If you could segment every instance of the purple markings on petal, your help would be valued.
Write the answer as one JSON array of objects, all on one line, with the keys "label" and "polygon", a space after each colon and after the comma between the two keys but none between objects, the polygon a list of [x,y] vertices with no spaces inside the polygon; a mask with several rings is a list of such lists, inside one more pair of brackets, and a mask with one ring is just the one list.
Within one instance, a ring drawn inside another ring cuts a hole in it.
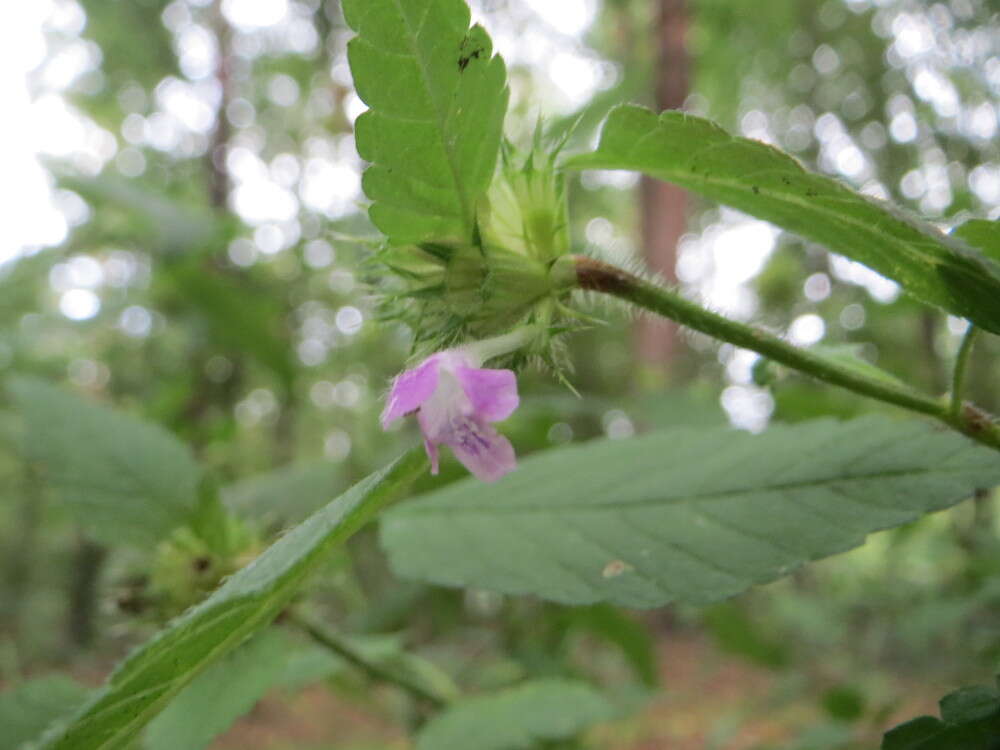
[{"label": "purple markings on petal", "polygon": [[418,366],[399,375],[393,383],[386,406],[381,418],[383,427],[409,413],[416,411],[432,473],[437,475],[439,468],[439,445],[445,444],[451,447],[457,459],[482,481],[495,481],[516,468],[516,456],[510,441],[495,430],[489,423],[505,419],[517,408],[519,401],[515,374],[510,370],[474,368],[469,356],[461,350],[445,350],[430,357]]},{"label": "purple markings on petal", "polygon": [[519,404],[516,376],[513,371],[505,369],[479,369],[468,367],[457,367],[455,372],[463,390],[471,402],[475,415],[488,422],[494,422],[504,420],[514,412]]},{"label": "purple markings on petal", "polygon": [[427,359],[416,368],[403,372],[394,381],[384,410],[381,416],[381,422],[383,429],[397,419],[419,408],[421,404],[432,396],[438,383],[438,356],[436,355]]},{"label": "purple markings on petal", "polygon": [[492,427],[484,423],[478,425],[473,419],[466,419],[455,425],[455,429],[445,442],[451,447],[457,459],[479,479],[488,482],[496,481],[516,468],[516,456],[512,445],[508,439],[500,434]]}]

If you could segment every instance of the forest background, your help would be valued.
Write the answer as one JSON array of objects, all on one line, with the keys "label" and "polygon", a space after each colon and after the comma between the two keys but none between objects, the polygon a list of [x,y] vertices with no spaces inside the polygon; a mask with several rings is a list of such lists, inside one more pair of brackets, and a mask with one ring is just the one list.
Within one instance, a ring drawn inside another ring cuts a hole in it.
[{"label": "forest background", "polygon": [[[351,36],[337,3],[318,0],[48,0],[0,8],[5,116],[0,128],[0,374],[10,386],[0,401],[0,718],[25,720],[27,705],[42,708],[21,730],[25,739],[103,679],[115,662],[287,529],[412,445],[411,431],[383,432],[378,421],[387,385],[408,359],[406,327],[378,320],[371,293],[371,256],[380,239],[367,218],[352,124],[365,107],[353,87],[345,49]],[[604,605],[576,608],[476,589],[456,590],[403,580],[390,571],[371,528],[334,554],[314,586],[316,615],[350,633],[363,665],[303,637],[290,660],[286,641],[258,643],[240,691],[207,721],[200,736],[178,740],[167,716],[144,736],[148,747],[403,748],[406,727],[421,724],[420,701],[370,667],[389,664],[436,686],[443,671],[473,692],[502,688],[526,678],[587,677],[620,691],[624,703],[579,741],[614,748],[870,748],[893,724],[935,709],[938,698],[961,685],[992,682],[1000,647],[996,498],[985,491],[970,502],[870,538],[862,547],[710,608],[678,604],[644,613]],[[758,4],[732,0],[483,0],[470,5],[510,69],[509,137],[526,144],[540,119],[549,132],[569,134],[567,153],[591,148],[607,111],[623,101],[685,110],[791,153],[811,169],[908,208],[947,229],[973,218],[1000,219],[1000,7],[992,0],[770,0]],[[896,282],[769,224],[631,173],[592,170],[569,175],[573,247],[632,267],[640,260],[711,309],[776,331],[798,346],[853,354],[932,392],[944,393],[967,323],[903,295]],[[753,433],[822,416],[849,418],[892,409],[796,376],[749,351],[611,307],[596,312],[606,321],[568,339],[572,391],[542,372],[522,377],[523,406],[503,428],[521,454],[602,436],[618,440],[660,429],[729,425]],[[200,577],[189,563],[208,558],[197,539],[167,538],[154,518],[86,518],[25,444],[33,413],[46,424],[43,442],[74,452],[89,439],[73,412],[79,399],[160,426],[183,442],[217,482],[222,506],[245,520],[230,555]],[[998,339],[982,335],[969,362],[967,391],[980,405],[997,411]],[[461,476],[449,462],[441,481]]]}]

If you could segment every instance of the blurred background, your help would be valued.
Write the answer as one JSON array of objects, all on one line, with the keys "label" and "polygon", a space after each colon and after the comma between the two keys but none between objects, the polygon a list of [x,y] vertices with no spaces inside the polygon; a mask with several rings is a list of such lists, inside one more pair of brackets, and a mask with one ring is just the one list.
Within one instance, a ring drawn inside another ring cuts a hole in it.
[{"label": "blurred background", "polygon": [[[349,36],[336,0],[35,0],[0,5],[0,377],[32,374],[165,427],[184,439],[220,483],[225,504],[265,542],[413,443],[408,428],[384,435],[376,423],[386,385],[407,360],[408,331],[376,319],[367,260],[379,240],[366,218],[351,124],[364,107],[353,90],[345,50]],[[586,674],[633,695],[637,713],[594,731],[592,743],[613,750],[871,747],[893,721],[934,709],[935,699],[957,685],[990,680],[1000,654],[1000,565],[994,500],[987,496],[870,540],[864,547],[714,608],[630,613],[603,607],[571,610],[530,600],[427,588],[392,579],[370,532],[334,561],[314,592],[330,618],[389,650],[407,645],[472,689],[502,686],[529,675]],[[472,0],[473,12],[509,65],[512,95],[507,135],[523,143],[540,117],[553,133],[570,132],[567,151],[589,147],[608,108],[625,100],[708,115],[732,131],[778,145],[811,167],[950,227],[970,217],[1000,219],[1000,2],[990,0]],[[767,326],[796,343],[852,351],[926,389],[940,393],[965,324],[907,299],[890,280],[763,223],[627,173],[593,172],[572,176],[570,196],[574,247],[628,264],[640,259],[713,309]],[[183,604],[162,581],[169,549],[99,543],[82,530],[23,452],[21,418],[0,393],[0,688],[56,671],[90,685]],[[543,373],[522,379],[523,406],[505,427],[520,454],[601,435],[620,439],[655,427],[718,424],[759,432],[771,421],[854,415],[879,407],[772,367],[752,353],[612,309],[597,309],[611,324],[576,335],[569,342],[578,397]],[[216,742],[218,748],[405,748],[398,696],[369,686],[343,666],[311,671],[290,665],[259,705]],[[987,336],[975,352],[969,390],[984,406],[997,409],[998,343]],[[281,508],[259,502],[277,487],[290,498]],[[449,463],[441,482],[460,475]]]}]

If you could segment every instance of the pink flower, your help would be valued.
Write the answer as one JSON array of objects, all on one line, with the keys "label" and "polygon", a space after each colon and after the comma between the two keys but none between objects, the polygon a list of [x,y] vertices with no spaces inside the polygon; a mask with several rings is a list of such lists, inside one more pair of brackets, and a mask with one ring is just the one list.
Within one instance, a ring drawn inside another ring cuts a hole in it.
[{"label": "pink flower", "polygon": [[505,369],[481,369],[473,347],[461,349],[449,349],[430,356],[415,368],[402,373],[394,380],[381,420],[383,428],[407,414],[416,411],[425,446],[432,465],[432,473],[438,473],[439,462],[438,445],[448,444],[459,461],[482,481],[494,481],[516,468],[516,458],[510,441],[495,430],[490,423],[506,419],[519,405],[516,377],[513,371]]}]

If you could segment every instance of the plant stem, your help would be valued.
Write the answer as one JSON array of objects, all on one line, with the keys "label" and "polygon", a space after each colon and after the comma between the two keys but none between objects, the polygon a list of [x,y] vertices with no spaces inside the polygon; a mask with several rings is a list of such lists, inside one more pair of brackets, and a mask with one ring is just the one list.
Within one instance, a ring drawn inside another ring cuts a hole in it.
[{"label": "plant stem", "polygon": [[672,290],[637,277],[612,265],[584,256],[572,256],[578,288],[614,296],[721,340],[754,351],[815,378],[908,410],[933,417],[981,443],[1000,450],[1000,427],[995,418],[970,404],[965,404],[956,412],[940,401],[903,385],[873,378],[821,355],[795,346],[763,330],[734,321],[705,309]]},{"label": "plant stem", "polygon": [[532,342],[540,334],[535,326],[523,326],[506,334],[474,342],[461,347],[480,362],[484,362],[495,357],[505,355],[517,350]]},{"label": "plant stem", "polygon": [[961,343],[957,356],[953,374],[950,407],[950,411],[953,417],[957,419],[961,416],[963,403],[962,392],[971,352],[975,341],[978,336],[979,330],[976,326],[970,324]]},{"label": "plant stem", "polygon": [[387,669],[366,656],[343,637],[300,612],[292,610],[287,615],[287,621],[292,623],[319,644],[365,673],[370,679],[395,685],[403,690],[419,701],[427,703],[438,709],[443,708],[449,701],[449,697],[433,692],[401,673]]}]

